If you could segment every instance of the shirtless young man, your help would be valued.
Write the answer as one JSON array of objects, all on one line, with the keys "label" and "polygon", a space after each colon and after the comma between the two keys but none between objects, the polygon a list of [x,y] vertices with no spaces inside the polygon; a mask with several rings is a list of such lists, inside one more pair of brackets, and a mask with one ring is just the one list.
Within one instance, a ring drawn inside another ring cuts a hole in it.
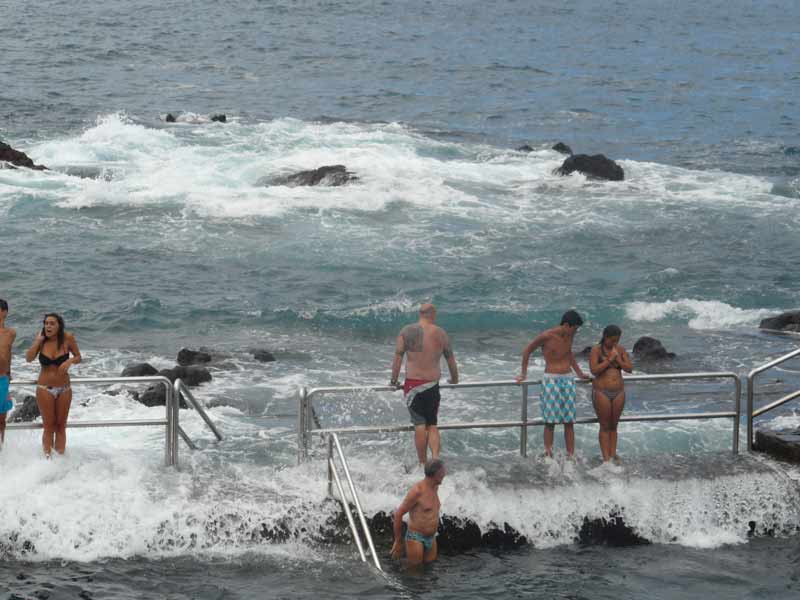
[{"label": "shirtless young man", "polygon": [[8,303],[4,300],[0,298],[0,446],[3,445],[6,426],[6,416],[13,406],[8,394],[10,381],[11,349],[16,336],[16,330],[6,327],[5,322],[8,312]]},{"label": "shirtless young man", "polygon": [[392,366],[390,385],[397,386],[404,355],[407,355],[404,388],[405,399],[415,431],[415,445],[420,466],[424,465],[427,458],[427,448],[430,447],[433,458],[438,458],[440,450],[440,437],[437,425],[440,400],[439,381],[441,376],[440,361],[442,355],[446,360],[451,375],[449,383],[458,383],[458,371],[455,358],[451,349],[449,337],[444,330],[435,325],[436,309],[432,304],[426,303],[420,306],[418,323],[404,327],[397,338],[396,349]]},{"label": "shirtless young man", "polygon": [[446,474],[446,468],[440,459],[431,459],[424,464],[425,479],[415,484],[409,491],[399,507],[395,510],[393,525],[394,541],[391,551],[392,558],[399,559],[402,555],[402,524],[404,515],[409,512],[409,519],[405,539],[406,557],[409,565],[413,566],[434,561],[438,555],[436,536],[439,524],[440,502],[438,495],[438,489]]},{"label": "shirtless young man", "polygon": [[586,377],[575,360],[572,350],[573,339],[578,328],[584,323],[577,311],[570,310],[563,315],[559,326],[544,331],[526,346],[522,354],[522,366],[521,373],[516,379],[517,383],[526,380],[529,358],[532,352],[541,347],[545,362],[545,371],[542,381],[540,400],[541,414],[544,420],[544,442],[546,456],[552,457],[555,424],[563,423],[566,449],[571,458],[574,454],[574,424],[576,417],[576,387],[571,370],[582,380]]}]

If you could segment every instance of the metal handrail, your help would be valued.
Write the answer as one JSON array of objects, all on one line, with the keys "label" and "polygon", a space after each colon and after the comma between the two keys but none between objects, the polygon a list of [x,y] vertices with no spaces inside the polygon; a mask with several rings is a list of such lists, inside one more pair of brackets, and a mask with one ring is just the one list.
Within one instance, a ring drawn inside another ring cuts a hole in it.
[{"label": "metal handrail", "polygon": [[177,405],[179,406],[180,402],[179,402],[181,395],[188,399],[194,408],[200,415],[203,420],[219,441],[223,441],[223,436],[219,431],[208,415],[205,409],[202,405],[193,395],[187,386],[186,386],[179,377],[174,383],[174,391]]},{"label": "metal handrail", "polygon": [[797,397],[797,395],[791,394],[783,398],[757,410],[754,410],[754,382],[757,375],[793,358],[800,356],[800,348],[755,368],[748,373],[747,380],[747,443],[749,452],[753,450],[754,436],[754,418],[771,410]]},{"label": "metal handrail", "polygon": [[[89,384],[132,383],[159,383],[165,386],[165,419],[145,420],[67,421],[67,427],[74,428],[119,427],[136,426],[165,426],[165,466],[177,466],[177,438],[182,432],[178,420],[178,415],[171,381],[166,376],[157,375],[155,376],[118,377],[70,378],[70,385]],[[25,424],[7,423],[7,429],[43,429],[43,423],[29,423]],[[10,386],[38,386],[37,380],[12,380]]]},{"label": "metal handrail", "polygon": [[[624,377],[625,382],[678,380],[732,379],[735,386],[734,408],[730,411],[724,411],[695,413],[629,414],[619,419],[626,422],[684,420],[698,420],[728,418],[733,419],[732,453],[738,454],[739,441],[741,381],[738,375],[732,372],[699,372],[693,373],[638,375]],[[299,391],[298,432],[298,462],[307,458],[312,434],[374,433],[408,431],[414,430],[412,425],[365,426],[334,428],[312,428],[312,401],[315,395],[361,391],[396,391],[398,387],[382,385],[357,387],[325,387],[309,389],[302,387]],[[522,387],[521,416],[520,421],[492,421],[465,423],[438,424],[438,429],[509,428],[520,428],[520,455],[527,456],[527,427],[542,426],[544,422],[542,418],[528,419],[528,390],[531,385],[540,384],[540,380],[512,381],[471,382],[455,384],[441,383],[440,388]],[[575,423],[584,424],[599,423],[597,417],[580,417]],[[580,384],[591,384],[591,379],[575,379]]]},{"label": "metal handrail", "polygon": [[349,467],[336,433],[329,433],[328,438],[328,477],[328,491],[332,496],[331,476],[335,480],[340,496],[340,501],[345,511],[354,538],[363,562],[367,562],[363,547],[350,511],[333,457],[334,446],[342,464],[343,470],[359,519],[375,567],[380,571],[382,570],[360,500],[350,474]]}]

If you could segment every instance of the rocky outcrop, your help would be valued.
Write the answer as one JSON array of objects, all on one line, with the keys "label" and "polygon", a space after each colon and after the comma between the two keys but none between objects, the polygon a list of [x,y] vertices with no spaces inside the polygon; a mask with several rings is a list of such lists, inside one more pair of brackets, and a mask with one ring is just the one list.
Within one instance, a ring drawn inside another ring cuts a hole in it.
[{"label": "rocky outcrop", "polygon": [[23,399],[21,404],[17,404],[16,409],[8,417],[9,422],[31,422],[40,417],[40,413],[36,399],[34,396],[27,395]]},{"label": "rocky outcrop", "polygon": [[763,319],[759,326],[761,329],[777,331],[800,332],[800,311],[789,311],[776,316]]},{"label": "rocky outcrop", "polygon": [[177,120],[175,116],[173,114],[169,113],[168,113],[165,118],[165,121],[169,123],[175,123]]},{"label": "rocky outcrop", "polygon": [[14,149],[10,146],[0,141],[0,162],[6,162],[12,165],[24,167],[36,170],[47,170],[45,166],[35,164],[25,153]]},{"label": "rocky outcrop", "polygon": [[218,122],[225,123],[227,122],[227,118],[225,114],[216,114],[211,116],[211,121],[214,122]]},{"label": "rocky outcrop", "polygon": [[796,463],[800,463],[800,430],[777,431],[763,430],[756,430],[755,437],[754,450],[767,453],[774,457]]},{"label": "rocky outcrop", "polygon": [[126,366],[121,373],[121,377],[132,377],[151,376],[158,375],[158,370],[148,363],[137,363]]},{"label": "rocky outcrop", "polygon": [[185,348],[183,348],[178,352],[177,359],[178,365],[185,366],[212,362],[212,358],[211,354],[205,351],[201,350],[196,351]]},{"label": "rocky outcrop", "polygon": [[299,186],[314,186],[318,185],[329,186],[341,186],[359,179],[343,165],[332,165],[330,166],[323,166],[316,169],[299,172],[291,175],[273,178],[261,181],[261,184],[277,186],[279,185],[292,187]]},{"label": "rocky outcrop", "polygon": [[555,151],[567,155],[573,155],[572,149],[567,145],[561,142],[557,142],[551,149]]},{"label": "rocky outcrop", "polygon": [[159,375],[167,377],[170,381],[174,383],[176,379],[180,378],[186,386],[193,387],[212,380],[212,375],[206,368],[194,366],[179,366],[169,369],[164,369],[159,371]]},{"label": "rocky outcrop", "polygon": [[591,519],[585,518],[578,536],[579,543],[586,545],[631,546],[649,544],[648,540],[640,536],[631,528],[625,524],[621,515],[613,514],[606,518]]},{"label": "rocky outcrop", "polygon": [[675,358],[675,354],[667,351],[658,339],[646,336],[642,336],[636,341],[633,347],[633,351],[634,357],[638,360],[643,360],[648,361],[670,359]]},{"label": "rocky outcrop", "polygon": [[555,169],[554,174],[565,176],[577,171],[585,175],[590,178],[614,181],[620,181],[624,180],[624,171],[617,163],[601,154],[593,155],[578,154],[567,157],[559,168]]}]

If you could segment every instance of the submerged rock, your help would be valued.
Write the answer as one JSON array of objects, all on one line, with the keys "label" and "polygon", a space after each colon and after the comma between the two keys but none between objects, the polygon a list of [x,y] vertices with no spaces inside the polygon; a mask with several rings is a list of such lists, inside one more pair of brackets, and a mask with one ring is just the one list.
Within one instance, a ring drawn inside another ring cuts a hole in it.
[{"label": "submerged rock", "polygon": [[552,148],[552,150],[556,151],[563,154],[569,155],[573,155],[572,149],[567,145],[561,142],[557,142]]},{"label": "submerged rock", "polygon": [[314,186],[318,185],[333,186],[341,186],[353,181],[357,181],[358,177],[351,172],[350,173],[344,165],[333,165],[329,166],[323,166],[316,169],[299,172],[291,175],[278,177],[262,181],[262,184],[277,186],[279,185],[292,187],[299,186]]},{"label": "submerged rock", "polygon": [[515,149],[517,150],[515,151],[529,153],[534,151],[534,148],[527,144],[525,144]]},{"label": "submerged rock", "polygon": [[660,340],[647,336],[643,336],[636,341],[633,347],[633,353],[635,358],[639,360],[659,360],[675,358],[675,353],[669,352],[665,349]]},{"label": "submerged rock", "polygon": [[208,363],[212,361],[212,357],[210,353],[200,350],[197,351],[183,348],[178,352],[177,359],[178,365],[185,366],[203,363]]},{"label": "submerged rock", "polygon": [[624,171],[617,163],[601,154],[593,155],[577,154],[579,155],[573,155],[564,160],[561,167],[555,169],[554,174],[565,176],[577,171],[591,178],[615,181],[620,181],[624,180]]},{"label": "submerged rock", "polygon": [[211,116],[211,121],[214,122],[218,122],[225,123],[227,122],[227,118],[225,114],[216,114]]},{"label": "submerged rock", "polygon": [[43,165],[35,165],[32,159],[23,152],[14,149],[7,144],[0,142],[0,162],[6,162],[16,166],[26,167],[35,170],[48,170]]},{"label": "submerged rock", "polygon": [[120,377],[130,377],[151,376],[158,375],[158,370],[148,363],[137,363],[126,366],[123,370]]},{"label": "submerged rock", "polygon": [[251,349],[250,352],[253,355],[254,359],[260,362],[272,362],[276,361],[276,357],[270,351],[262,349]]},{"label": "submerged rock", "polygon": [[800,311],[789,311],[776,316],[763,319],[760,323],[759,328],[767,330],[777,331],[800,332]]},{"label": "submerged rock", "polygon": [[23,399],[21,404],[17,404],[15,409],[8,418],[9,422],[31,422],[40,417],[41,416],[35,396],[26,395]]},{"label": "submerged rock", "polygon": [[165,118],[165,121],[169,123],[173,123],[176,122],[177,119],[176,118],[173,114],[169,113],[168,113]]},{"label": "submerged rock", "polygon": [[200,385],[202,383],[212,381],[211,373],[205,367],[189,366],[183,366],[179,365],[171,369],[163,369],[158,373],[164,376],[174,383],[176,379],[180,378],[187,386],[192,387]]}]

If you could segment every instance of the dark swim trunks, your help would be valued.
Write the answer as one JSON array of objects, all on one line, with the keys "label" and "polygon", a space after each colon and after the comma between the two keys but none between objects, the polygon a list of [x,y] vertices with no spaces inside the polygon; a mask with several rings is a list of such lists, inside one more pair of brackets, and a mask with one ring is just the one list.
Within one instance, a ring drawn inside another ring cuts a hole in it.
[{"label": "dark swim trunks", "polygon": [[435,426],[438,422],[438,413],[440,401],[440,394],[438,381],[429,381],[410,379],[406,379],[404,383],[404,393],[412,424],[416,426],[420,425]]}]

